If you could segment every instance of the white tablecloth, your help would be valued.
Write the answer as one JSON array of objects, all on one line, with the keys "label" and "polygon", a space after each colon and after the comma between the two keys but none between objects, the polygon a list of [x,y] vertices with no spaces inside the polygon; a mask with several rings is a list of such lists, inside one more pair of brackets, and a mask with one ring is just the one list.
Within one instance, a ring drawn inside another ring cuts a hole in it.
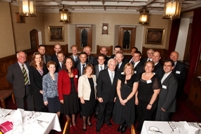
[{"label": "white tablecloth", "polygon": [[[25,111],[21,110],[22,116],[22,121],[23,127],[22,125],[23,132],[20,134],[48,134],[52,129],[57,131],[60,132],[61,130],[61,129],[57,114],[53,113],[39,112],[29,111]],[[2,109],[1,108],[0,115],[1,113],[0,120],[0,124],[6,121],[8,121],[13,122],[13,126],[15,124],[14,120],[18,117],[14,117],[16,116],[16,110]],[[6,133],[7,134],[12,134],[14,130],[12,130]],[[3,111],[3,116],[2,114]]]},{"label": "white tablecloth", "polygon": [[[182,131],[178,132],[180,131],[176,128],[172,128],[168,122],[158,121],[144,121],[143,126],[141,132],[141,134],[162,134],[160,133],[161,131],[162,133],[163,134],[180,134],[178,133],[183,134],[201,134],[201,128],[199,125],[195,125],[198,123],[194,123],[180,122],[169,122],[175,124],[175,126],[179,124],[184,126],[182,130]],[[150,131],[150,127],[152,127],[157,128],[160,132],[159,132]]]}]

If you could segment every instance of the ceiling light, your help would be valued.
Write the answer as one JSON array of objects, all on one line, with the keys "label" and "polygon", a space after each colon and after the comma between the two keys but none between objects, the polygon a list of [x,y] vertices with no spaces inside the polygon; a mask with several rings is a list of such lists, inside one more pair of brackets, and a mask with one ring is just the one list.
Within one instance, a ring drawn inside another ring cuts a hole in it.
[{"label": "ceiling light", "polygon": [[36,17],[36,8],[35,1],[33,0],[18,0],[19,12],[20,16],[25,16]]},{"label": "ceiling light", "polygon": [[63,23],[68,22],[69,22],[69,18],[68,9],[65,9],[64,6],[64,4],[62,9],[59,9],[60,17],[60,22],[65,22]]},{"label": "ceiling light", "polygon": [[180,15],[182,3],[180,0],[168,0],[165,5],[164,10],[164,14],[163,18],[170,18],[172,20],[173,19],[180,18]]},{"label": "ceiling light", "polygon": [[147,7],[143,7],[140,11],[140,15],[139,22],[141,24],[148,24],[148,19],[149,11],[145,8]]}]

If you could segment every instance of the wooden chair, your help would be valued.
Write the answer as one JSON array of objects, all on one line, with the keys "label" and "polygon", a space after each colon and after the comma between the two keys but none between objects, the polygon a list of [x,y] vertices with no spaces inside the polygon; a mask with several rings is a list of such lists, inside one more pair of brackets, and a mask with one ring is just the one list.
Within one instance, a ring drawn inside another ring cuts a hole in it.
[{"label": "wooden chair", "polygon": [[63,131],[63,133],[61,134],[70,134],[70,123],[71,119],[68,119],[65,124]]},{"label": "wooden chair", "polygon": [[132,123],[131,128],[131,134],[136,134],[135,131],[134,125]]},{"label": "wooden chair", "polygon": [[5,103],[5,101],[4,100],[10,96],[12,95],[12,99],[13,103],[15,103],[15,99],[13,94],[13,90],[0,90],[0,96],[1,104],[2,108],[6,108]]}]

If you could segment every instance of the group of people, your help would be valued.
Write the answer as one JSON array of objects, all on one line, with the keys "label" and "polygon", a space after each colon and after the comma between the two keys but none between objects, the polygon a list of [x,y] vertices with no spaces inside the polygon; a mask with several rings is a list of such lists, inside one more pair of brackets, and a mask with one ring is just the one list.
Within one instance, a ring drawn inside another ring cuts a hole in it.
[{"label": "group of people", "polygon": [[179,54],[175,51],[170,54],[170,59],[165,61],[162,66],[160,62],[160,53],[150,48],[147,52],[147,58],[142,58],[141,52],[135,47],[132,48],[131,54],[132,58],[127,60],[123,55],[121,46],[114,46],[114,55],[107,57],[107,48],[103,46],[100,50],[100,55],[94,58],[91,54],[91,48],[88,46],[84,47],[82,52],[78,55],[77,46],[75,45],[71,46],[72,55],[68,57],[62,52],[60,44],[56,44],[54,48],[55,53],[52,57],[45,54],[45,45],[40,45],[37,52],[34,53],[30,63],[26,61],[26,53],[22,51],[17,53],[17,62],[8,67],[7,76],[7,80],[12,84],[17,106],[17,108],[25,108],[24,103],[24,99],[26,99],[28,110],[32,110],[57,113],[59,117],[60,114],[66,115],[66,118],[71,118],[71,126],[76,128],[76,115],[79,111],[83,119],[83,131],[86,131],[87,127],[92,125],[91,121],[91,117],[96,109],[97,116],[96,131],[99,132],[104,122],[109,126],[113,126],[110,120],[112,115],[113,120],[116,124],[120,124],[117,131],[124,133],[129,126],[137,122],[137,130],[140,131],[142,127],[144,120],[151,120],[166,121],[170,120],[170,114],[176,111],[176,95],[182,92],[183,86],[185,79],[185,67],[178,59]]}]

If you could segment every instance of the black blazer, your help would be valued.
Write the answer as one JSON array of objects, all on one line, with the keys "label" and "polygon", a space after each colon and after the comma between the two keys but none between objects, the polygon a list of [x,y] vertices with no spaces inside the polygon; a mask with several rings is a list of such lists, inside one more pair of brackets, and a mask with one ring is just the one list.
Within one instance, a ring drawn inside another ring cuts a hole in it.
[{"label": "black blazer", "polygon": [[[45,62],[46,65],[47,63],[47,62],[51,61],[51,56],[47,55],[45,55],[46,64]],[[43,58],[43,60],[44,60],[44,59]]]},{"label": "black blazer", "polygon": [[[8,67],[8,69],[6,77],[7,81],[13,85],[13,89],[15,97],[19,98],[23,98],[25,94],[24,78],[24,76],[21,69],[19,64],[17,63],[19,62],[17,62],[13,64]],[[29,71],[30,65],[29,67],[29,63],[25,63]],[[30,82],[30,77],[29,80]]]},{"label": "black blazer", "polygon": [[[94,66],[99,64],[98,61],[98,57],[95,57],[93,62]],[[105,61],[104,63],[106,66],[109,59],[106,55],[105,57]]]},{"label": "black blazer", "polygon": [[122,63],[119,69],[117,64],[116,68],[117,69],[115,69],[118,74],[118,78],[119,78],[121,74],[124,70],[124,67],[126,63],[122,61]]},{"label": "black blazer", "polygon": [[164,74],[163,66],[159,63],[156,65],[155,64],[154,71],[153,72],[158,76],[159,80],[161,80]]},{"label": "black blazer", "polygon": [[97,96],[98,98],[101,97],[103,98],[103,103],[112,102],[113,102],[115,97],[116,97],[116,91],[117,79],[117,75],[116,71],[115,74],[114,79],[112,84],[110,78],[109,74],[108,69],[106,69],[102,71],[99,74],[99,76],[97,80]]},{"label": "black blazer", "polygon": [[93,64],[94,60],[95,57],[94,57],[90,55],[91,56],[88,56],[87,60],[87,64],[92,64],[93,66],[94,62]]},{"label": "black blazer", "polygon": [[68,56],[71,57],[73,60],[75,64],[75,68],[78,62],[80,62],[79,57],[79,55],[77,55],[77,60],[76,62],[73,56],[73,55]]},{"label": "black blazer", "polygon": [[[76,66],[76,67],[78,70],[78,76],[79,76],[83,75],[81,73],[81,65],[80,64],[82,63],[78,62]],[[87,66],[87,63],[86,64]]]},{"label": "black blazer", "polygon": [[59,62],[56,54],[54,54],[53,56],[52,54],[51,60],[54,61],[58,66]]},{"label": "black blazer", "polygon": [[177,61],[177,63],[173,70],[173,72],[176,77],[178,81],[178,90],[179,92],[183,91],[185,83],[186,73],[185,65],[181,62],[179,61]]},{"label": "black blazer", "polygon": [[177,80],[173,73],[170,73],[168,77],[163,81],[162,85],[162,89],[160,90],[158,104],[158,110],[162,109],[161,108],[161,107],[165,109],[167,113],[168,112],[175,112],[176,110],[176,97],[177,87],[178,83],[177,85]]},{"label": "black blazer", "polygon": [[135,66],[134,70],[134,74],[136,74],[138,78],[144,71],[144,65],[141,61]]},{"label": "black blazer", "polygon": [[[94,70],[96,77],[97,79],[98,77],[100,72],[99,69],[99,65],[98,64],[94,66]],[[104,65],[104,69],[102,70],[107,69],[107,65]]]}]

